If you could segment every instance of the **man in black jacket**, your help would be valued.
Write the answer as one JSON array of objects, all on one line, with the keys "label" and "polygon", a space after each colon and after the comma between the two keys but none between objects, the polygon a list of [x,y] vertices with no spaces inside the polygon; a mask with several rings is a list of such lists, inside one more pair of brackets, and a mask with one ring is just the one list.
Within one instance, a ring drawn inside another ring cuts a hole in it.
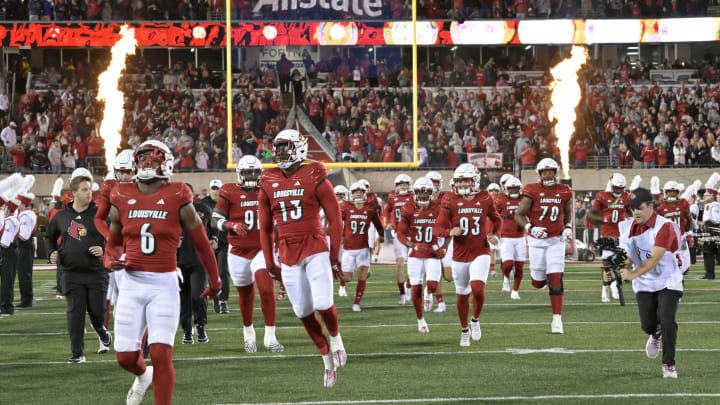
[{"label": "man in black jacket", "polygon": [[[230,313],[227,302],[229,294],[229,274],[227,261],[228,251],[228,242],[226,232],[213,228],[207,233],[211,240],[211,244],[214,248],[218,265],[218,270],[220,274],[223,285],[221,292],[214,300],[214,312],[223,314]],[[214,179],[210,182],[209,195],[200,201],[209,208],[212,213],[219,197],[219,190],[223,184],[220,179]]]},{"label": "man in black jacket", "polygon": [[[108,286],[108,271],[103,267],[102,260],[105,242],[101,234],[97,230],[93,221],[98,207],[92,202],[92,182],[90,178],[80,176],[73,179],[70,185],[74,200],[55,215],[49,225],[46,235],[46,243],[50,256],[51,263],[58,263],[58,267],[62,270],[61,287],[67,302],[67,319],[71,345],[72,356],[67,363],[81,363],[85,361],[84,352],[84,337],[85,311],[89,314],[91,322],[103,346],[108,349],[112,342],[112,335],[104,328],[105,310],[105,299]],[[58,247],[58,237],[62,238]]]}]

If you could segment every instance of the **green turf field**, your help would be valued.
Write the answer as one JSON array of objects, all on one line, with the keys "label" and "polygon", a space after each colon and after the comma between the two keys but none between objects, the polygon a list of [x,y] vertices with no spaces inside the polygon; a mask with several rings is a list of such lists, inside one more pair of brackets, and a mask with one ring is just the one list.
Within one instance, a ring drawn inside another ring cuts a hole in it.
[{"label": "green turf field", "polygon": [[[565,279],[564,335],[550,334],[551,313],[547,291],[534,291],[526,276],[520,291],[521,301],[511,301],[508,293],[500,293],[501,277],[489,280],[486,303],[481,318],[483,337],[468,348],[459,348],[459,326],[452,283],[443,283],[448,309],[445,313],[427,313],[430,334],[418,334],[412,305],[398,306],[394,276],[390,266],[374,266],[363,302],[363,312],[351,312],[355,282],[347,284],[350,297],[334,297],[340,316],[341,331],[349,357],[347,366],[339,371],[337,384],[331,389],[322,388],[323,363],[286,301],[279,302],[277,338],[285,345],[285,353],[273,354],[262,349],[262,318],[258,307],[255,313],[259,352],[251,356],[243,352],[242,327],[235,294],[231,294],[231,314],[219,315],[209,309],[209,344],[181,345],[182,333],[177,333],[175,351],[176,384],[174,404],[307,402],[316,403],[429,403],[433,402],[602,403],[720,403],[720,338],[720,282],[700,280],[700,264],[692,268],[678,315],[679,333],[677,360],[678,380],[663,380],[660,359],[647,359],[643,350],[648,336],[641,332],[633,294],[627,294],[628,305],[601,304],[597,265],[567,265]],[[64,364],[70,356],[66,331],[65,302],[54,298],[55,272],[37,271],[34,276],[37,302],[32,309],[17,309],[16,315],[0,317],[0,404],[122,404],[134,377],[117,366],[113,352],[103,355],[95,354],[98,344],[95,333],[86,334],[86,364]],[[148,390],[144,403],[152,404],[152,390]]]}]

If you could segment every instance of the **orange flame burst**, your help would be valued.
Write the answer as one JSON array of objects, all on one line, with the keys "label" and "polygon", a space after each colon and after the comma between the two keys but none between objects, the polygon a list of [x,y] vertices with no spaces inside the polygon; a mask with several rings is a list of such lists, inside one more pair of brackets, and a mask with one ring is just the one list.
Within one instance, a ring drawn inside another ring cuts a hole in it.
[{"label": "orange flame burst", "polygon": [[124,24],[120,31],[120,38],[111,50],[112,58],[107,70],[98,77],[99,89],[97,97],[97,101],[104,101],[103,117],[99,134],[104,140],[106,161],[110,171],[113,167],[117,151],[121,141],[121,133],[124,115],[124,94],[118,88],[118,83],[121,73],[125,67],[127,55],[134,55],[137,44],[135,37],[135,30]]},{"label": "orange flame burst", "polygon": [[570,138],[575,130],[574,125],[576,118],[575,109],[581,98],[581,90],[578,81],[578,71],[588,58],[587,48],[579,46],[572,46],[571,57],[564,60],[550,70],[554,80],[550,85],[552,106],[548,113],[549,120],[557,119],[555,130],[561,155],[562,168],[564,178],[568,180]]}]

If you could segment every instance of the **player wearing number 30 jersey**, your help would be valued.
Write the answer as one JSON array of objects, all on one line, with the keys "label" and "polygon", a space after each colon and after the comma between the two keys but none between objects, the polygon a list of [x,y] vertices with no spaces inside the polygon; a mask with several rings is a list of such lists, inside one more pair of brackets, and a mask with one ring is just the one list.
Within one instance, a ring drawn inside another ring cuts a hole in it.
[{"label": "player wearing number 30 jersey", "polygon": [[529,233],[528,243],[530,267],[533,287],[541,288],[549,284],[549,292],[553,315],[551,326],[552,333],[563,333],[563,328],[561,316],[562,312],[564,259],[565,253],[565,241],[572,242],[572,191],[569,186],[559,183],[557,179],[560,167],[553,159],[545,158],[540,161],[537,166],[537,172],[540,178],[540,182],[526,185],[522,192],[522,200],[516,212],[515,221]]}]

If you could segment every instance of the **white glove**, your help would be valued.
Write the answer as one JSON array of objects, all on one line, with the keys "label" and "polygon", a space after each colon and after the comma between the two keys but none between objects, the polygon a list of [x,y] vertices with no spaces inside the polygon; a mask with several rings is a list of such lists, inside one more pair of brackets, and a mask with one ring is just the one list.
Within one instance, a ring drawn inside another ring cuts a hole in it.
[{"label": "white glove", "polygon": [[548,237],[548,235],[545,227],[539,227],[535,226],[537,227],[532,227],[530,230],[530,234],[534,237],[538,239],[544,239]]},{"label": "white glove", "polygon": [[572,229],[570,228],[565,228],[562,235],[564,239],[568,241],[572,241]]}]

